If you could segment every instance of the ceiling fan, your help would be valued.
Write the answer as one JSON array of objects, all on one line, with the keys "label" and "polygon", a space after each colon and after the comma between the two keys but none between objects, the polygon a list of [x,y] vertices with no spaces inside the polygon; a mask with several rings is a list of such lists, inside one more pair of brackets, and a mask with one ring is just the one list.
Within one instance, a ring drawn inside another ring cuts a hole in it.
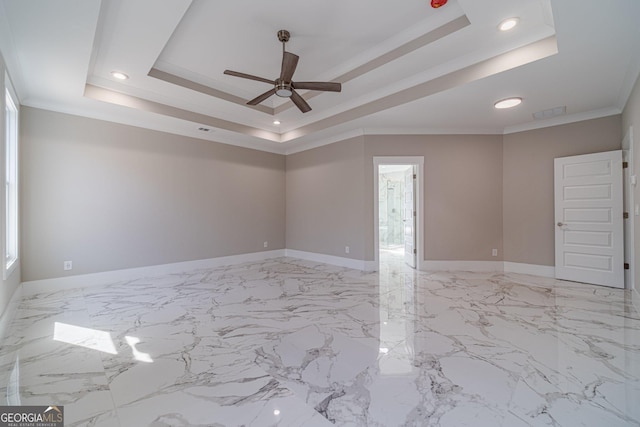
[{"label": "ceiling fan", "polygon": [[224,74],[233,76],[262,82],[270,84],[274,86],[272,89],[247,102],[248,105],[257,105],[273,95],[285,98],[290,98],[293,103],[299,108],[301,112],[305,113],[311,110],[309,104],[296,91],[296,89],[303,90],[328,91],[333,92],[341,92],[341,84],[336,82],[293,82],[292,78],[297,66],[299,56],[285,50],[285,45],[290,37],[290,33],[286,30],[280,30],[277,34],[279,42],[282,42],[283,50],[283,56],[280,77],[274,80],[264,78],[230,70],[225,70]]}]

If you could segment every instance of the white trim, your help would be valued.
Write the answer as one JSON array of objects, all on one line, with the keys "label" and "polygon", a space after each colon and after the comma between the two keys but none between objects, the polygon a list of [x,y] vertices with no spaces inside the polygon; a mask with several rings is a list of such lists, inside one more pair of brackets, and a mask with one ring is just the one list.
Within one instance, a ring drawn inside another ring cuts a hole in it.
[{"label": "white trim", "polygon": [[[5,110],[2,115],[5,122],[5,135],[3,135],[4,165],[4,171],[3,180],[5,184],[2,193],[4,200],[10,199],[9,203],[5,203],[3,215],[3,241],[2,245],[3,255],[3,280],[7,280],[14,272],[20,261],[20,166],[20,160],[19,156],[20,148],[20,107],[19,100],[12,84],[9,74],[5,72],[4,90],[5,102]],[[9,109],[13,112],[15,120],[11,124],[15,129],[14,139],[7,138],[9,124],[6,118],[6,113]],[[8,163],[13,163],[13,170],[11,178],[7,180],[10,168],[6,168]],[[8,157],[10,147],[13,147],[13,162]],[[7,182],[12,182],[14,189],[8,193]],[[14,231],[10,237],[7,232],[10,227]]]},{"label": "white trim", "polygon": [[339,134],[318,139],[311,139],[307,141],[301,141],[294,139],[282,143],[285,148],[283,152],[284,155],[296,154],[297,153],[328,145],[335,143],[340,142],[359,137],[363,137],[364,133],[363,129],[358,129],[360,128],[345,132]]},{"label": "white trim", "polygon": [[112,271],[31,281],[22,283],[24,296],[52,290],[72,289],[107,284],[115,282],[140,279],[140,278],[181,273],[189,271],[258,261],[285,256],[285,249],[220,257],[208,259],[182,262]]},{"label": "white trim", "polygon": [[373,156],[373,188],[374,196],[373,200],[374,222],[374,269],[370,271],[379,271],[379,168],[380,165],[411,165],[417,167],[417,173],[415,193],[415,203],[417,214],[416,226],[415,230],[417,243],[416,266],[417,270],[423,270],[424,238],[423,228],[424,224],[423,188],[424,182],[424,156]]},{"label": "white trim", "polygon": [[551,278],[555,278],[555,267],[551,266],[537,265],[521,263],[508,262],[504,261],[504,272],[516,273]]},{"label": "white trim", "polygon": [[610,107],[606,108],[579,113],[560,116],[544,120],[537,120],[532,122],[528,122],[516,125],[505,127],[502,133],[505,135],[526,131],[546,128],[561,125],[601,118],[621,114],[623,110]]},{"label": "white trim", "polygon": [[295,250],[286,248],[285,253],[287,257],[296,258],[304,260],[322,263],[359,270],[367,272],[374,271],[373,269],[374,265],[372,261],[367,261],[341,257],[317,253]]},{"label": "white trim", "polygon": [[421,128],[399,127],[388,127],[386,128],[363,128],[363,134],[367,136],[370,135],[374,136],[379,135],[503,135],[503,128],[437,128],[429,127]]},{"label": "white trim", "polygon": [[634,188],[631,182],[631,176],[635,175],[634,155],[634,145],[633,126],[629,126],[628,130],[622,141],[623,160],[628,162],[628,168],[623,173],[623,189],[624,207],[630,214],[628,219],[624,221],[624,242],[625,250],[624,257],[625,263],[629,263],[630,268],[625,271],[625,288],[630,289],[635,289],[635,238],[635,218],[633,214],[635,203]]},{"label": "white trim", "polygon": [[459,271],[482,272],[500,272],[504,271],[503,262],[499,261],[438,261],[424,260],[421,264],[420,271]]},{"label": "white trim", "polygon": [[18,285],[11,298],[4,310],[0,316],[0,342],[3,342],[5,335],[12,323],[16,315],[19,306],[22,299],[23,289],[21,285]]}]

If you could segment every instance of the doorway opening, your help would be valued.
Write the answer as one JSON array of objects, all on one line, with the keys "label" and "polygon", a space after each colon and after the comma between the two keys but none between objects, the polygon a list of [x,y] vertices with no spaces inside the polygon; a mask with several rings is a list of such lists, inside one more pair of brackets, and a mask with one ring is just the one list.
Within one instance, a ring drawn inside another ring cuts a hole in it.
[{"label": "doorway opening", "polygon": [[422,173],[423,157],[402,158],[398,157],[374,157],[374,192],[375,258],[376,268],[379,272],[383,265],[385,270],[398,270],[408,267],[413,269],[420,268],[422,241],[419,237],[422,220],[419,199]]},{"label": "doorway opening", "polygon": [[379,254],[381,263],[400,266],[404,263],[415,269],[415,231],[414,216],[415,210],[413,202],[415,198],[413,194],[414,166],[410,165],[380,165],[378,177],[379,187]]}]

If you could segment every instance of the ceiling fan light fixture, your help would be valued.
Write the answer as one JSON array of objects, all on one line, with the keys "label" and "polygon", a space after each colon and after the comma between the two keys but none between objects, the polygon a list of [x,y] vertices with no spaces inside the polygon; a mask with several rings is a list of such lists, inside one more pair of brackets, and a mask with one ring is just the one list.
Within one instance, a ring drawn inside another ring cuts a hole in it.
[{"label": "ceiling fan light fixture", "polygon": [[516,97],[510,97],[512,98],[508,98],[497,101],[493,106],[497,109],[505,109],[514,107],[522,103],[522,98]]},{"label": "ceiling fan light fixture", "polygon": [[515,17],[511,17],[513,18],[508,18],[504,20],[498,25],[498,29],[501,31],[508,31],[514,28],[519,22],[519,18]]},{"label": "ceiling fan light fixture", "polygon": [[289,85],[284,83],[280,83],[276,85],[276,90],[275,94],[280,97],[287,98],[291,97],[292,95],[292,90],[291,85]]}]

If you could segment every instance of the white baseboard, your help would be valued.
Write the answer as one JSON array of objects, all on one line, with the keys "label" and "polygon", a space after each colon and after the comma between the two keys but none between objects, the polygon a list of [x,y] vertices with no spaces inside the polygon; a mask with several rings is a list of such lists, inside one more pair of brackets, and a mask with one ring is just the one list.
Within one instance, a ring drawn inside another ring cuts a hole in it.
[{"label": "white baseboard", "polygon": [[640,313],[640,293],[637,288],[632,290],[632,303],[636,310],[639,315]]},{"label": "white baseboard", "polygon": [[121,281],[133,280],[148,277],[179,273],[201,269],[259,261],[285,256],[285,249],[268,251],[191,261],[135,268],[64,277],[23,282],[20,287],[24,295],[30,295],[51,290],[72,289],[105,284]]},{"label": "white baseboard", "polygon": [[[11,301],[21,299],[22,295],[31,295],[52,290],[72,289],[156,276],[179,273],[196,270],[265,260],[280,257],[289,257],[359,270],[366,272],[376,271],[376,261],[366,261],[323,254],[289,249],[268,251],[160,265],[64,277],[23,282],[14,295]],[[420,271],[427,271],[512,272],[547,277],[554,277],[555,267],[496,261],[427,261],[420,262]],[[11,307],[9,306],[0,320],[0,334],[3,323],[12,317]],[[640,294],[635,290],[634,303],[640,306]]]},{"label": "white baseboard", "polygon": [[519,263],[509,262],[504,262],[504,272],[516,273],[523,274],[532,275],[550,278],[555,278],[555,267],[551,266],[536,265],[530,264]]},{"label": "white baseboard", "polygon": [[23,289],[22,286],[17,286],[9,302],[2,313],[0,317],[0,342],[3,342],[4,337],[6,332],[11,325],[14,319],[22,298]]},{"label": "white baseboard", "polygon": [[420,263],[420,271],[462,271],[485,272],[502,272],[504,269],[503,262],[499,261],[435,261],[425,260]]},{"label": "white baseboard", "polygon": [[363,271],[366,272],[374,272],[378,270],[377,263],[374,261],[363,261],[364,265],[364,267]]},{"label": "white baseboard", "polygon": [[366,261],[340,257],[317,253],[288,249],[285,252],[287,257],[297,258],[310,261],[328,264],[343,267],[369,272],[375,270],[375,261]]}]

